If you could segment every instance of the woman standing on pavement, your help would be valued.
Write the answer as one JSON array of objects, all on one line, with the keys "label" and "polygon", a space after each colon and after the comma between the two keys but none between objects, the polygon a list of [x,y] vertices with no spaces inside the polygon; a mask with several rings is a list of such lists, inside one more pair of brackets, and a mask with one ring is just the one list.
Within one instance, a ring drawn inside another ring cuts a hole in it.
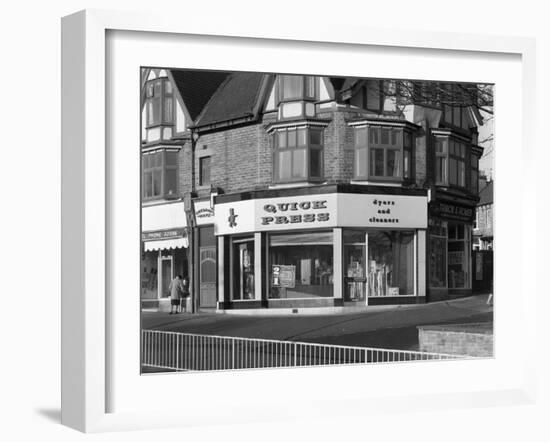
[{"label": "woman standing on pavement", "polygon": [[[169,289],[171,301],[171,309],[170,314],[176,313],[177,314],[179,313],[178,308],[180,305],[180,299],[184,289],[182,280],[180,275],[178,275],[170,282]],[[175,306],[175,312],[173,311]]]}]

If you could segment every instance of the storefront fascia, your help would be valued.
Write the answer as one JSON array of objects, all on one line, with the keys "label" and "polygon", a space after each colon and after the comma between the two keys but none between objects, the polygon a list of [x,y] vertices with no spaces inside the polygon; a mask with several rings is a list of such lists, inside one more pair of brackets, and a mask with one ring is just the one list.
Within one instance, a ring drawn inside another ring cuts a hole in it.
[{"label": "storefront fascia", "polygon": [[[284,197],[247,199],[230,202],[221,201],[216,204],[215,229],[218,245],[218,308],[223,310],[276,308],[329,307],[339,308],[349,305],[363,306],[368,304],[422,302],[426,293],[426,257],[427,193],[422,191],[406,192],[397,191],[393,194],[323,193]],[[404,271],[392,276],[393,269],[404,261],[409,263],[401,267]],[[389,256],[395,248],[404,251],[400,257]],[[401,290],[397,283],[389,284],[391,279],[404,279]]]},{"label": "storefront fascia", "polygon": [[141,292],[142,306],[147,307],[150,302],[152,307],[162,308],[162,304],[168,303],[168,287],[171,280],[178,274],[184,272],[187,266],[186,250],[188,246],[188,241],[186,229],[187,224],[182,201],[146,206],[142,207],[142,230],[141,239],[143,247],[141,265]]}]

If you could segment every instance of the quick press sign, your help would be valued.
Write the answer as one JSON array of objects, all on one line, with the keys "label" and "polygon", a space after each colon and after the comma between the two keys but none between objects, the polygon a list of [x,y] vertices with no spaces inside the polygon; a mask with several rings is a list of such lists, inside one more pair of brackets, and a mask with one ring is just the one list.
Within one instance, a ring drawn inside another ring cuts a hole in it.
[{"label": "quick press sign", "polygon": [[272,231],[317,228],[348,227],[374,227],[395,229],[404,228],[427,228],[427,197],[421,196],[342,194],[333,193],[307,196],[249,200],[218,204],[215,209],[215,235],[223,235],[247,232]]}]

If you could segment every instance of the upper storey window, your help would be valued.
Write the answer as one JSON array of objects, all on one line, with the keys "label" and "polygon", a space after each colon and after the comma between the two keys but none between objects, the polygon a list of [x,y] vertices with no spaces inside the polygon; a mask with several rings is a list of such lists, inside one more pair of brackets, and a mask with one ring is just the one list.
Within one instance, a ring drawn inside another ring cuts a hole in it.
[{"label": "upper storey window", "polygon": [[477,194],[478,184],[478,157],[472,150],[470,145],[464,141],[456,139],[447,135],[436,135],[434,143],[435,145],[435,179],[436,185],[447,186],[461,188],[470,190],[472,193]]},{"label": "upper storey window", "polygon": [[323,177],[323,129],[315,127],[302,127],[298,128],[285,128],[276,130],[273,135],[274,151],[274,156],[273,160],[274,168],[274,183],[281,183],[299,182],[310,181],[320,181]]},{"label": "upper storey window", "polygon": [[355,128],[355,151],[354,178],[360,180],[401,181],[413,178],[413,164],[414,154],[412,133],[402,127],[370,126]]},{"label": "upper storey window", "polygon": [[290,119],[311,118],[315,116],[315,102],[319,94],[319,78],[312,76],[288,75],[279,75],[277,84],[278,90],[279,111],[278,116],[279,119]]},{"label": "upper storey window", "polygon": [[317,93],[317,78],[312,76],[284,75],[279,76],[279,100],[282,101],[307,100],[315,100]]},{"label": "upper storey window", "polygon": [[144,153],[142,156],[142,195],[144,200],[160,198],[174,198],[178,197],[178,184],[177,180],[178,166],[178,151],[172,151],[162,150],[151,153]]},{"label": "upper storey window", "polygon": [[167,77],[161,77],[156,79],[148,81],[145,85],[145,110],[144,121],[146,132],[146,141],[151,142],[170,139],[173,134],[173,128],[175,120],[175,102],[172,83]]}]

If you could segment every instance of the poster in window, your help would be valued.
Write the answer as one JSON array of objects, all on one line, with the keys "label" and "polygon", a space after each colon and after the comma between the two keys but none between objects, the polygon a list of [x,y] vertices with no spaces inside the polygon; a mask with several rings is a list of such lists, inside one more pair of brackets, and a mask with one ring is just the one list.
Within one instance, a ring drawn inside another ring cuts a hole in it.
[{"label": "poster in window", "polygon": [[273,287],[290,288],[295,288],[295,283],[296,267],[293,265],[273,265],[272,269],[273,281]]}]

